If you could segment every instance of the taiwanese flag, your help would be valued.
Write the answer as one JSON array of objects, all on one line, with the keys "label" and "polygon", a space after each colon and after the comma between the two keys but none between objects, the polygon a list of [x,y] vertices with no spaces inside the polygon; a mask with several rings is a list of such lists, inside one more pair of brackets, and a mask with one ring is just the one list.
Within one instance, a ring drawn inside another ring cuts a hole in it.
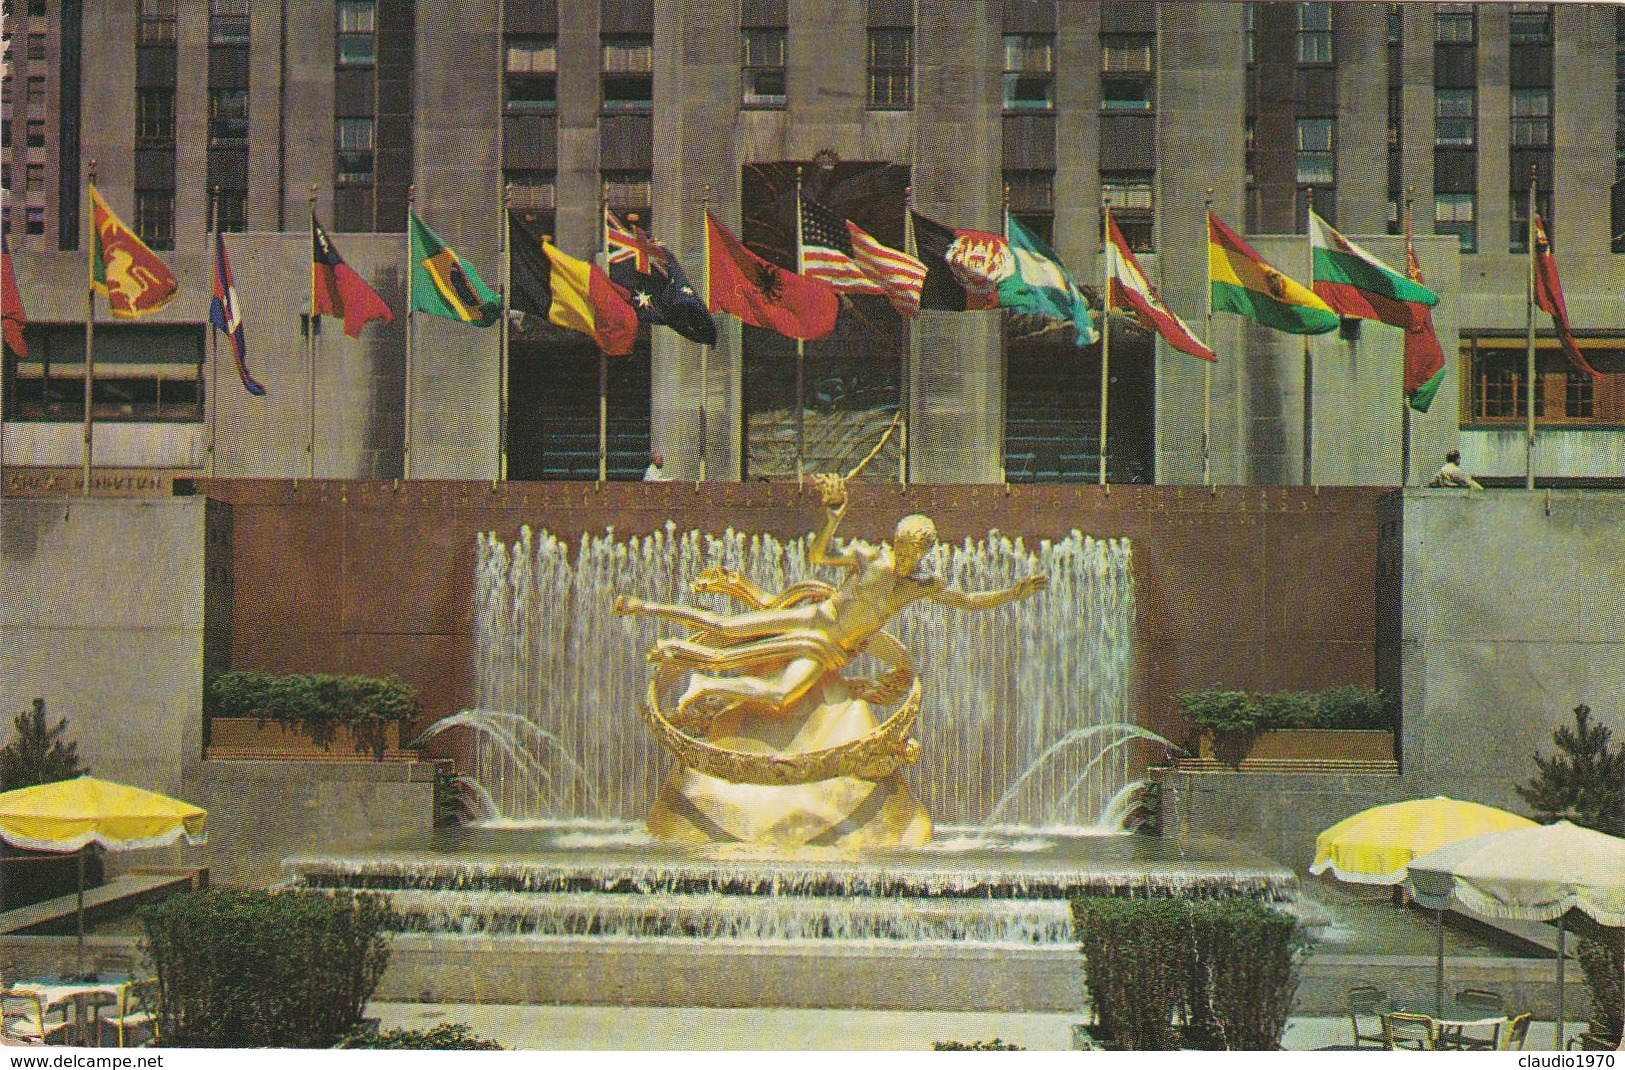
[{"label": "taiwanese flag", "polygon": [[388,323],[392,321],[393,315],[386,303],[340,256],[327,234],[312,214],[311,221],[312,247],[312,315],[330,315],[343,318],[345,335],[355,339],[368,323],[376,320]]},{"label": "taiwanese flag", "polygon": [[925,310],[968,311],[1000,308],[999,285],[1015,275],[1015,262],[1008,243],[1003,236],[989,232],[953,228],[912,211],[916,253],[927,269],[920,296],[920,308]]},{"label": "taiwanese flag", "polygon": [[264,396],[265,388],[251,377],[246,366],[244,329],[228,256],[222,234],[217,231],[215,237],[213,293],[209,315],[211,326],[229,336],[238,373],[244,387],[252,396]]},{"label": "taiwanese flag", "polygon": [[1557,268],[1543,223],[1537,212],[1533,217],[1532,224],[1536,265],[1534,284],[1534,297],[1536,305],[1551,316],[1565,354],[1576,369],[1600,380],[1602,376],[1583,356],[1573,335]]},{"label": "taiwanese flag", "polygon": [[8,241],[0,231],[0,257],[3,261],[3,280],[0,284],[3,288],[4,343],[18,358],[26,358],[27,352],[24,330],[27,321],[16,282]]},{"label": "taiwanese flag", "polygon": [[839,298],[835,290],[824,281],[779,268],[746,249],[742,242],[708,212],[707,217],[707,254],[710,273],[710,311],[728,313],[753,326],[771,329],[791,338],[814,341],[833,332],[839,309]]}]

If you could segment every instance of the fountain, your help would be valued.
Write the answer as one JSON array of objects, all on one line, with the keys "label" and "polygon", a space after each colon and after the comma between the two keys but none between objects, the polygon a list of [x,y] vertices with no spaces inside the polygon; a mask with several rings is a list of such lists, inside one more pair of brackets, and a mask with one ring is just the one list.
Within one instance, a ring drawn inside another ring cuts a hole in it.
[{"label": "fountain", "polygon": [[[362,887],[389,892],[409,932],[509,940],[532,950],[589,939],[653,946],[801,947],[869,954],[876,946],[1030,948],[1073,953],[1067,899],[1082,893],[1287,896],[1295,885],[1291,871],[1219,842],[1130,836],[1121,828],[1136,799],[1131,746],[1169,746],[1129,717],[1135,629],[1131,546],[1072,534],[1030,546],[996,531],[954,547],[919,542],[924,571],[889,547],[869,548],[886,583],[909,587],[847,633],[837,611],[814,618],[834,597],[814,569],[844,504],[844,487],[825,484],[826,530],[808,540],[663,529],[644,536],[584,536],[575,550],[548,533],[522,528],[513,543],[481,536],[476,567],[476,704],[429,731],[474,731],[466,808],[486,820],[440,834],[432,844],[373,857],[289,859],[295,882],[315,887]],[[737,628],[736,603],[778,608]],[[866,791],[891,800],[863,809]],[[878,630],[896,615],[896,636]]]}]

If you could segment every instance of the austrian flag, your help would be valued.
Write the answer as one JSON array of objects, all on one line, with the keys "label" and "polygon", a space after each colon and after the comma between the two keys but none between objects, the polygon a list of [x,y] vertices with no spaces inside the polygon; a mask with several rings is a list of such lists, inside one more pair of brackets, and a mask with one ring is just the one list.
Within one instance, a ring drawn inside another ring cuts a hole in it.
[{"label": "austrian flag", "polygon": [[1109,239],[1106,249],[1106,271],[1109,282],[1108,308],[1121,308],[1131,310],[1142,325],[1158,334],[1172,347],[1189,355],[1210,361],[1216,361],[1216,355],[1209,347],[1196,338],[1184,322],[1167,307],[1145,276],[1114,219],[1107,211]]}]

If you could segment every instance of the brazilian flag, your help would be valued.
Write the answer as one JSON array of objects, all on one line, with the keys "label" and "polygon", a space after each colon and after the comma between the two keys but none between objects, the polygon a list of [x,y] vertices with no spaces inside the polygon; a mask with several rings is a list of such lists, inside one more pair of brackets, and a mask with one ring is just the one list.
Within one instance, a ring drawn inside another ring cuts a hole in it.
[{"label": "brazilian flag", "polygon": [[411,309],[482,327],[495,323],[500,316],[501,302],[497,295],[486,286],[472,267],[463,263],[456,253],[448,247],[411,211],[409,215],[411,254]]}]

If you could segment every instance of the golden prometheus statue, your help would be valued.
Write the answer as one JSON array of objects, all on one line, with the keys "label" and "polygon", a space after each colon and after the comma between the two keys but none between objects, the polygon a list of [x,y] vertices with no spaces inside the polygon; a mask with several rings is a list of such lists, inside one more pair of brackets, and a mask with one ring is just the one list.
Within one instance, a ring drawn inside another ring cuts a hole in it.
[{"label": "golden prometheus statue", "polygon": [[[615,613],[648,616],[689,627],[689,638],[660,640],[648,657],[656,665],[643,715],[654,736],[680,761],[653,804],[647,827],[659,838],[688,842],[857,847],[922,844],[931,838],[931,820],[906,786],[899,767],[919,759],[919,743],[908,737],[920,706],[920,687],[904,645],[882,628],[920,598],[969,611],[994,609],[1046,589],[1047,577],[1030,576],[1003,590],[969,593],[948,586],[927,564],[937,538],[933,521],[919,514],[902,518],[890,545],[852,541],[837,550],[833,535],[848,506],[847,476],[816,475],[826,516],[810,547],[810,562],[847,571],[839,586],[807,580],[771,596],[734,571],[710,568],[692,585],[697,593],[726,594],[750,608],[732,615],[618,596]],[[840,671],[862,653],[868,653],[890,670],[876,679],[848,678]],[[661,708],[666,695],[685,672],[690,679],[673,713]],[[878,724],[873,705],[898,707]]]}]

